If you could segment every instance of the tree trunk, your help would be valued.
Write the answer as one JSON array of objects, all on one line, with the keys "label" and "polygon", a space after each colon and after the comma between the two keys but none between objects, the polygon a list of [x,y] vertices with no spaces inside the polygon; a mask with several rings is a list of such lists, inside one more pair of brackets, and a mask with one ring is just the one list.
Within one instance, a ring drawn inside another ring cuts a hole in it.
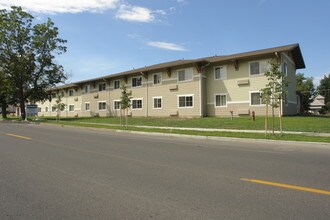
[{"label": "tree trunk", "polygon": [[2,97],[1,100],[1,104],[2,114],[2,118],[7,118],[7,103],[5,97]]},{"label": "tree trunk", "polygon": [[126,110],[126,117],[125,115],[126,119],[126,126],[127,128],[128,120],[128,107]]},{"label": "tree trunk", "polygon": [[274,106],[272,106],[272,133],[274,136],[274,122],[275,118],[274,113]]},{"label": "tree trunk", "polygon": [[280,117],[280,131],[282,134],[282,99],[280,99],[279,103]]},{"label": "tree trunk", "polygon": [[20,102],[21,116],[22,120],[25,120],[26,118],[26,114],[25,103],[23,99],[21,99]]},{"label": "tree trunk", "polygon": [[267,136],[268,128],[268,99],[267,97],[266,103],[266,107],[265,122],[265,136]]}]

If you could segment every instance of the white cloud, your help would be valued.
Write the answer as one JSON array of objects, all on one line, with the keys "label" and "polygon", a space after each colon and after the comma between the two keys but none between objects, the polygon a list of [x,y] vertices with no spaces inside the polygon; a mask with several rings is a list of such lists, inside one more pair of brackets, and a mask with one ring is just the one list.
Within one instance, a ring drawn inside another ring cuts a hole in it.
[{"label": "white cloud", "polygon": [[142,7],[129,5],[121,5],[119,8],[118,12],[117,10],[116,18],[127,21],[144,22],[151,22],[155,20],[155,18],[154,14],[150,9]]},{"label": "white cloud", "polygon": [[8,9],[12,6],[21,6],[22,8],[31,12],[50,14],[63,13],[77,13],[89,11],[92,12],[100,12],[104,11],[108,9],[113,9],[117,7],[119,0],[0,0],[0,8]]},{"label": "white cloud", "polygon": [[189,3],[188,0],[177,0],[178,3],[188,4]]},{"label": "white cloud", "polygon": [[163,42],[156,41],[154,42],[148,42],[147,45],[153,47],[167,50],[180,51],[186,51],[187,49],[180,45],[174,44],[175,43]]}]

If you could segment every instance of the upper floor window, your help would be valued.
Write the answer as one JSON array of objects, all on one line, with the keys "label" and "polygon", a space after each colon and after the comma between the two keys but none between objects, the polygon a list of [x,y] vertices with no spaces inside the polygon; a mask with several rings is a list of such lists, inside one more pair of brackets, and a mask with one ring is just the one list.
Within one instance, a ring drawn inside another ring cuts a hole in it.
[{"label": "upper floor window", "polygon": [[287,76],[288,72],[288,64],[285,62],[283,62],[283,70],[282,71],[285,76]]},{"label": "upper floor window", "polygon": [[161,84],[162,78],[162,77],[161,73],[156,73],[158,74],[154,74],[153,77],[153,83],[154,85]]},{"label": "upper floor window", "polygon": [[226,79],[227,77],[227,70],[226,66],[218,66],[220,67],[215,67],[214,72],[215,70],[215,79]]},{"label": "upper floor window", "polygon": [[120,89],[120,80],[115,80],[114,83],[114,89]]},{"label": "upper floor window", "polygon": [[85,85],[85,93],[90,93],[90,85],[88,84],[89,85]]},{"label": "upper floor window", "polygon": [[99,91],[105,91],[106,89],[106,83],[100,83],[98,84],[99,88]]},{"label": "upper floor window", "polygon": [[64,92],[62,91],[61,93],[61,97],[64,97]]},{"label": "upper floor window", "polygon": [[178,70],[178,81],[191,81],[193,78],[193,69],[180,69],[182,70]]},{"label": "upper floor window", "polygon": [[142,86],[142,77],[133,77],[132,80],[132,87],[138,87]]},{"label": "upper floor window", "polygon": [[73,90],[69,90],[69,96],[73,96],[74,95],[74,91]]},{"label": "upper floor window", "polygon": [[258,61],[250,62],[249,65],[249,74],[252,75],[258,75],[265,74],[269,69],[269,63],[266,59],[265,61]]}]

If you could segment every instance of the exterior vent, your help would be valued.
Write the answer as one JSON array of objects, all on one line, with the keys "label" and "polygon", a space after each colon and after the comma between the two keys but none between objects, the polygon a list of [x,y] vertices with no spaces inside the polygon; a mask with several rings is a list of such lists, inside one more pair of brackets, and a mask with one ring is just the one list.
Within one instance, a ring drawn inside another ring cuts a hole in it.
[{"label": "exterior vent", "polygon": [[237,85],[240,85],[238,86],[243,85],[249,85],[249,79],[245,79],[243,80],[239,80],[237,81]]},{"label": "exterior vent", "polygon": [[98,98],[100,96],[98,94],[94,94],[94,98]]},{"label": "exterior vent", "polygon": [[172,91],[174,90],[178,90],[178,85],[171,85],[173,86],[169,86],[169,90]]},{"label": "exterior vent", "polygon": [[77,97],[73,99],[75,100],[73,101],[78,101],[78,97]]},{"label": "exterior vent", "polygon": [[175,112],[171,112],[170,115],[171,116],[178,116],[178,111],[173,111]]},{"label": "exterior vent", "polygon": [[249,115],[250,114],[250,110],[248,109],[238,109],[238,115]]}]

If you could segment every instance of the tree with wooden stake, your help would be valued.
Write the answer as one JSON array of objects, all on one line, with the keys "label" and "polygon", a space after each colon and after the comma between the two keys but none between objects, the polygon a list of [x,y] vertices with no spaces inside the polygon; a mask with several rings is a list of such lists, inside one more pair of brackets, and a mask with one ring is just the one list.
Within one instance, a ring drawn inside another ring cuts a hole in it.
[{"label": "tree with wooden stake", "polygon": [[121,88],[121,90],[122,94],[120,103],[121,105],[121,110],[124,111],[125,115],[125,125],[127,128],[128,114],[128,110],[131,106],[131,99],[132,91],[128,92],[127,89],[126,85],[124,84]]},{"label": "tree with wooden stake", "polygon": [[271,106],[272,110],[272,132],[274,135],[274,124],[275,118],[274,111],[275,113],[275,108],[280,108],[280,114],[279,112],[280,122],[280,130],[282,133],[282,102],[285,91],[282,89],[288,85],[285,74],[283,74],[280,70],[280,63],[273,61],[271,62],[270,63],[270,70],[265,73],[266,78],[267,76],[268,83],[265,88],[261,90],[262,94],[261,95],[263,103],[266,104],[266,112],[265,127],[268,126],[268,105]]},{"label": "tree with wooden stake", "polygon": [[56,121],[59,122],[60,120],[61,111],[64,111],[66,104],[62,103],[62,96],[59,94],[58,93],[56,97],[55,104],[54,103],[53,108],[55,108],[57,112],[57,114]]}]

